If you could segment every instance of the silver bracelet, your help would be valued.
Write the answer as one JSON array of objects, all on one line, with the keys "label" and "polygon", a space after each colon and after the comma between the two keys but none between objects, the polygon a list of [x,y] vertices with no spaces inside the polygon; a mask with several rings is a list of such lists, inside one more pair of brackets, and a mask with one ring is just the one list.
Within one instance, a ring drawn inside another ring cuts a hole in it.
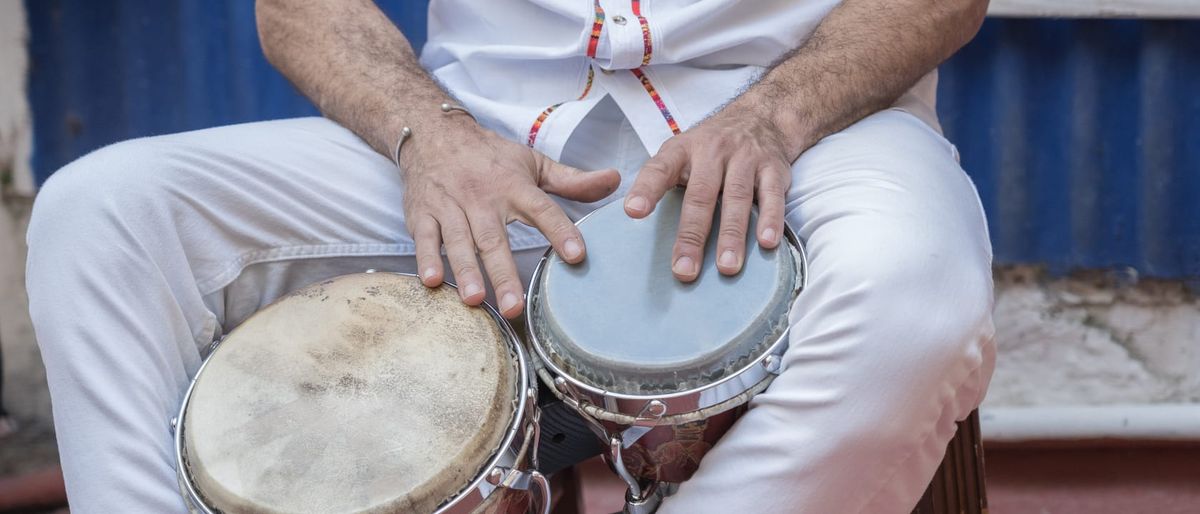
[{"label": "silver bracelet", "polygon": [[[403,145],[414,133],[409,126],[403,126],[401,133],[392,153],[392,159],[394,163],[398,168],[400,167],[399,158],[400,152]],[[466,114],[473,120],[477,121],[473,114],[463,106],[456,104],[442,103],[440,106],[441,111],[448,114],[454,111],[459,111]]]}]

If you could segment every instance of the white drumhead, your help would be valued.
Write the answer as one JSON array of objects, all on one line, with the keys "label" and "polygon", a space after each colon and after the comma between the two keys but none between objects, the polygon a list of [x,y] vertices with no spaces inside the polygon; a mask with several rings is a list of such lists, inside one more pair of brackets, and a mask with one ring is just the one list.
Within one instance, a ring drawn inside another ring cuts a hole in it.
[{"label": "white drumhead", "polygon": [[349,275],[306,287],[256,313],[227,337],[199,373],[181,424],[189,474],[208,505],[227,512],[429,512],[464,488],[499,448],[512,421],[518,372],[503,331],[486,310],[464,306],[452,288],[427,289],[413,277],[384,273]]},{"label": "white drumhead", "polygon": [[[787,330],[787,313],[803,281],[803,263],[797,243],[786,239],[775,249],[762,249],[753,236],[746,239],[744,268],[735,276],[722,276],[715,267],[720,212],[716,212],[705,250],[703,267],[696,281],[683,284],[671,274],[671,260],[683,198],[682,189],[670,190],[650,216],[635,220],[626,215],[620,201],[601,207],[577,224],[588,246],[588,256],[581,264],[568,264],[553,253],[543,262],[531,288],[529,325],[541,354],[559,369],[586,384],[610,392],[637,395],[673,393],[700,387],[723,379],[761,356]],[[755,226],[757,215],[752,213],[750,228]]]}]

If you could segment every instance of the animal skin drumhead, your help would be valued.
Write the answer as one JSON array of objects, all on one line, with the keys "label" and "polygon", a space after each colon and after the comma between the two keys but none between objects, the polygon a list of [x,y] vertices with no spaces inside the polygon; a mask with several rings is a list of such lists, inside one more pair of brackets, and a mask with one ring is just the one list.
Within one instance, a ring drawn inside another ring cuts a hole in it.
[{"label": "animal skin drumhead", "polygon": [[224,339],[199,374],[181,425],[190,476],[206,503],[225,512],[429,512],[466,486],[501,445],[513,416],[517,371],[502,329],[484,309],[463,306],[454,290],[446,286],[429,290],[412,277],[385,273],[347,275],[303,288],[258,312]]}]

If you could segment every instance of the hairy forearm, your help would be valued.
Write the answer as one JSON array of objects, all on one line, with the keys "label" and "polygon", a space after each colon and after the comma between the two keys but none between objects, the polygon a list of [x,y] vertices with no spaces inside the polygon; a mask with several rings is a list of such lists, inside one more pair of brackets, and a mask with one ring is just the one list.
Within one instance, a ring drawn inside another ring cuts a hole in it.
[{"label": "hairy forearm", "polygon": [[390,155],[403,127],[412,127],[415,141],[423,135],[441,133],[470,124],[469,117],[443,115],[437,106],[451,100],[419,65],[412,47],[401,32],[371,0],[257,0],[256,15],[261,43],[268,60],[278,69],[327,116],[354,132],[381,154]]},{"label": "hairy forearm", "polygon": [[828,15],[804,44],[774,67],[724,110],[751,112],[773,122],[784,136],[789,158],[794,159],[820,139],[892,104],[921,78],[969,41],[977,31],[986,12],[987,0],[846,0]]}]

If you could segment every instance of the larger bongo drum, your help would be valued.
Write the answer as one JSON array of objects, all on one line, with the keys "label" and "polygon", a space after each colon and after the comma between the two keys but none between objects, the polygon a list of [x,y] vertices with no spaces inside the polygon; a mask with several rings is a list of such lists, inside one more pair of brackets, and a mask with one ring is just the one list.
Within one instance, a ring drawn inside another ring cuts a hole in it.
[{"label": "larger bongo drum", "polygon": [[205,361],[186,394],[174,427],[180,487],[192,512],[451,513],[524,513],[533,502],[548,510],[549,493],[544,478],[533,469],[537,442],[536,384],[521,346],[506,322],[492,310],[464,306],[450,286],[428,289],[412,276],[389,273],[367,273],[344,276],[306,287],[259,311],[220,342]]},{"label": "larger bongo drum", "polygon": [[720,275],[715,266],[716,221],[705,253],[705,265],[694,283],[680,283],[669,271],[683,193],[676,189],[667,195],[653,214],[639,221],[627,217],[618,201],[599,209],[577,223],[590,249],[587,260],[573,266],[549,251],[536,270],[529,290],[526,318],[538,374],[564,402],[576,409],[608,446],[607,459],[629,487],[627,507],[629,511],[652,511],[664,485],[689,479],[706,452],[733,423],[751,397],[767,388],[780,369],[780,358],[787,347],[788,311],[805,284],[806,264],[801,244],[789,229],[778,249],[762,249],[753,238],[747,241],[744,270],[732,277]]}]

